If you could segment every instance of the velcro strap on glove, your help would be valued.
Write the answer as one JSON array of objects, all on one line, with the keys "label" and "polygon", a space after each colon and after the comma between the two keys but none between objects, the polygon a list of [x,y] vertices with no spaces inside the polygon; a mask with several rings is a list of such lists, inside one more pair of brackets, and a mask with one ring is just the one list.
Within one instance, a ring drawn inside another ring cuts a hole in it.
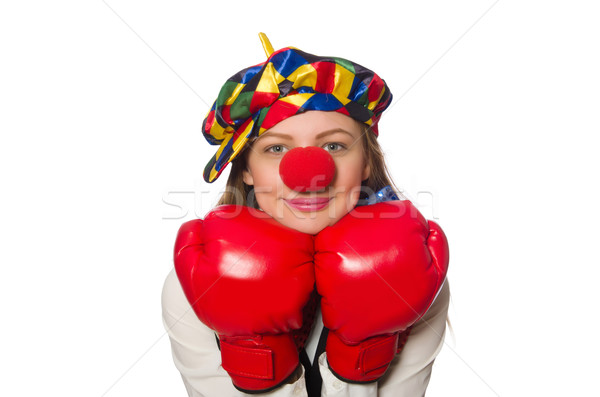
[{"label": "velcro strap on glove", "polygon": [[246,393],[262,393],[272,390],[289,381],[300,365],[298,351],[293,336],[288,334],[237,336],[233,337],[221,336],[220,340],[222,367],[228,372],[234,385],[237,389]]},{"label": "velcro strap on glove", "polygon": [[330,369],[335,376],[344,381],[350,383],[365,383],[377,381],[380,377],[384,375],[395,356],[398,346],[398,334],[384,335],[372,337],[356,344],[349,344],[342,340],[336,332],[329,332],[326,347],[327,358]]},{"label": "velcro strap on glove", "polygon": [[375,339],[372,343],[366,342],[360,345],[360,350],[357,361],[356,367],[362,375],[367,375],[372,372],[388,366],[395,356],[397,349],[398,337],[397,333],[392,335]]},{"label": "velcro strap on glove", "polygon": [[250,347],[243,346],[231,343],[227,341],[221,340],[220,345],[221,350],[222,366],[230,375],[234,374],[240,376],[268,380],[274,379],[273,364],[273,352],[271,348],[254,346]]}]

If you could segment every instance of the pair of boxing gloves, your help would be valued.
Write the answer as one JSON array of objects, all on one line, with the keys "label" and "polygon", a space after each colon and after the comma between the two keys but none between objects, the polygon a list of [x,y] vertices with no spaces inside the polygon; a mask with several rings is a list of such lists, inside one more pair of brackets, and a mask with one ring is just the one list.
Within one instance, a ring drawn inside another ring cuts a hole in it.
[{"label": "pair of boxing gloves", "polygon": [[315,284],[320,295],[324,326],[329,329],[326,345],[327,362],[333,374],[346,382],[373,382],[383,376],[397,352],[399,335],[423,316],[433,302],[444,282],[449,260],[448,244],[444,233],[436,223],[426,220],[409,201],[390,201],[371,205],[357,207],[336,223],[313,236],[285,227],[264,213],[247,207],[228,205],[217,207],[202,220],[193,220],[182,225],[177,237],[174,256],[176,272],[187,298],[200,320],[217,333],[223,368],[228,372],[235,387],[243,392],[256,393],[271,390],[288,381],[300,364],[297,344],[293,336],[303,325],[303,309],[311,298]]}]

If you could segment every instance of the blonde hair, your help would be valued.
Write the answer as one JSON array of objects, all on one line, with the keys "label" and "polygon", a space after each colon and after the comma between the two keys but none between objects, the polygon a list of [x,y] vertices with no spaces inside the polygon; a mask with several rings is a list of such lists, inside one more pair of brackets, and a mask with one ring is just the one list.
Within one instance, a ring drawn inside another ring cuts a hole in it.
[{"label": "blonde hair", "polygon": [[[403,196],[393,182],[390,174],[385,162],[384,155],[375,135],[371,130],[369,126],[360,123],[362,131],[361,138],[364,156],[368,165],[370,166],[370,174],[369,178],[362,182],[361,193],[360,199],[367,198],[369,194],[376,192],[387,186],[391,186],[394,191],[400,196]],[[217,205],[230,204],[235,204],[258,208],[258,206],[254,197],[253,187],[244,183],[243,178],[243,173],[246,169],[250,143],[231,163],[231,170],[226,185],[226,189],[218,201]]]}]

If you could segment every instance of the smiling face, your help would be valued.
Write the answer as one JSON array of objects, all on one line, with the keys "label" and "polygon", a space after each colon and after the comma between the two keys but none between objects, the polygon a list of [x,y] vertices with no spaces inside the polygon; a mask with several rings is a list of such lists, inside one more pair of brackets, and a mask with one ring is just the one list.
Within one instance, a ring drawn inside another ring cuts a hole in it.
[{"label": "smiling face", "polygon": [[[305,233],[316,234],[326,227],[335,223],[355,207],[360,194],[361,182],[369,177],[370,169],[365,158],[362,135],[364,129],[354,119],[337,112],[310,111],[285,119],[257,138],[249,149],[246,169],[243,173],[243,180],[248,185],[253,185],[257,202],[260,208],[283,225]],[[335,163],[336,171],[332,182],[327,188],[314,192],[297,192],[284,184],[279,173],[279,164],[284,155],[294,147],[318,146],[329,152]]]}]

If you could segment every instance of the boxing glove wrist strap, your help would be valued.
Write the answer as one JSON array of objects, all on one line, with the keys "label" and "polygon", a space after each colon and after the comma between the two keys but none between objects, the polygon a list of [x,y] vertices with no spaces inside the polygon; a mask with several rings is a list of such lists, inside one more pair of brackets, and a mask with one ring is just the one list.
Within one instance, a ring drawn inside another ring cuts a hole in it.
[{"label": "boxing glove wrist strap", "polygon": [[242,338],[234,337],[220,337],[220,343],[222,366],[228,373],[237,389],[247,393],[254,393],[265,392],[275,388],[286,382],[300,364],[299,356],[293,336],[288,334],[280,335],[265,335]]},{"label": "boxing glove wrist strap", "polygon": [[224,341],[221,341],[221,349],[222,365],[225,370],[231,375],[260,379],[265,379],[270,380],[274,379],[273,368],[273,349],[266,347],[250,347],[242,346]]},{"label": "boxing glove wrist strap", "polygon": [[355,345],[345,344],[334,332],[330,332],[328,338],[326,349],[328,362],[330,368],[333,374],[340,379],[348,383],[365,383],[377,381],[385,372],[396,354],[398,347],[398,334],[374,337]]}]

